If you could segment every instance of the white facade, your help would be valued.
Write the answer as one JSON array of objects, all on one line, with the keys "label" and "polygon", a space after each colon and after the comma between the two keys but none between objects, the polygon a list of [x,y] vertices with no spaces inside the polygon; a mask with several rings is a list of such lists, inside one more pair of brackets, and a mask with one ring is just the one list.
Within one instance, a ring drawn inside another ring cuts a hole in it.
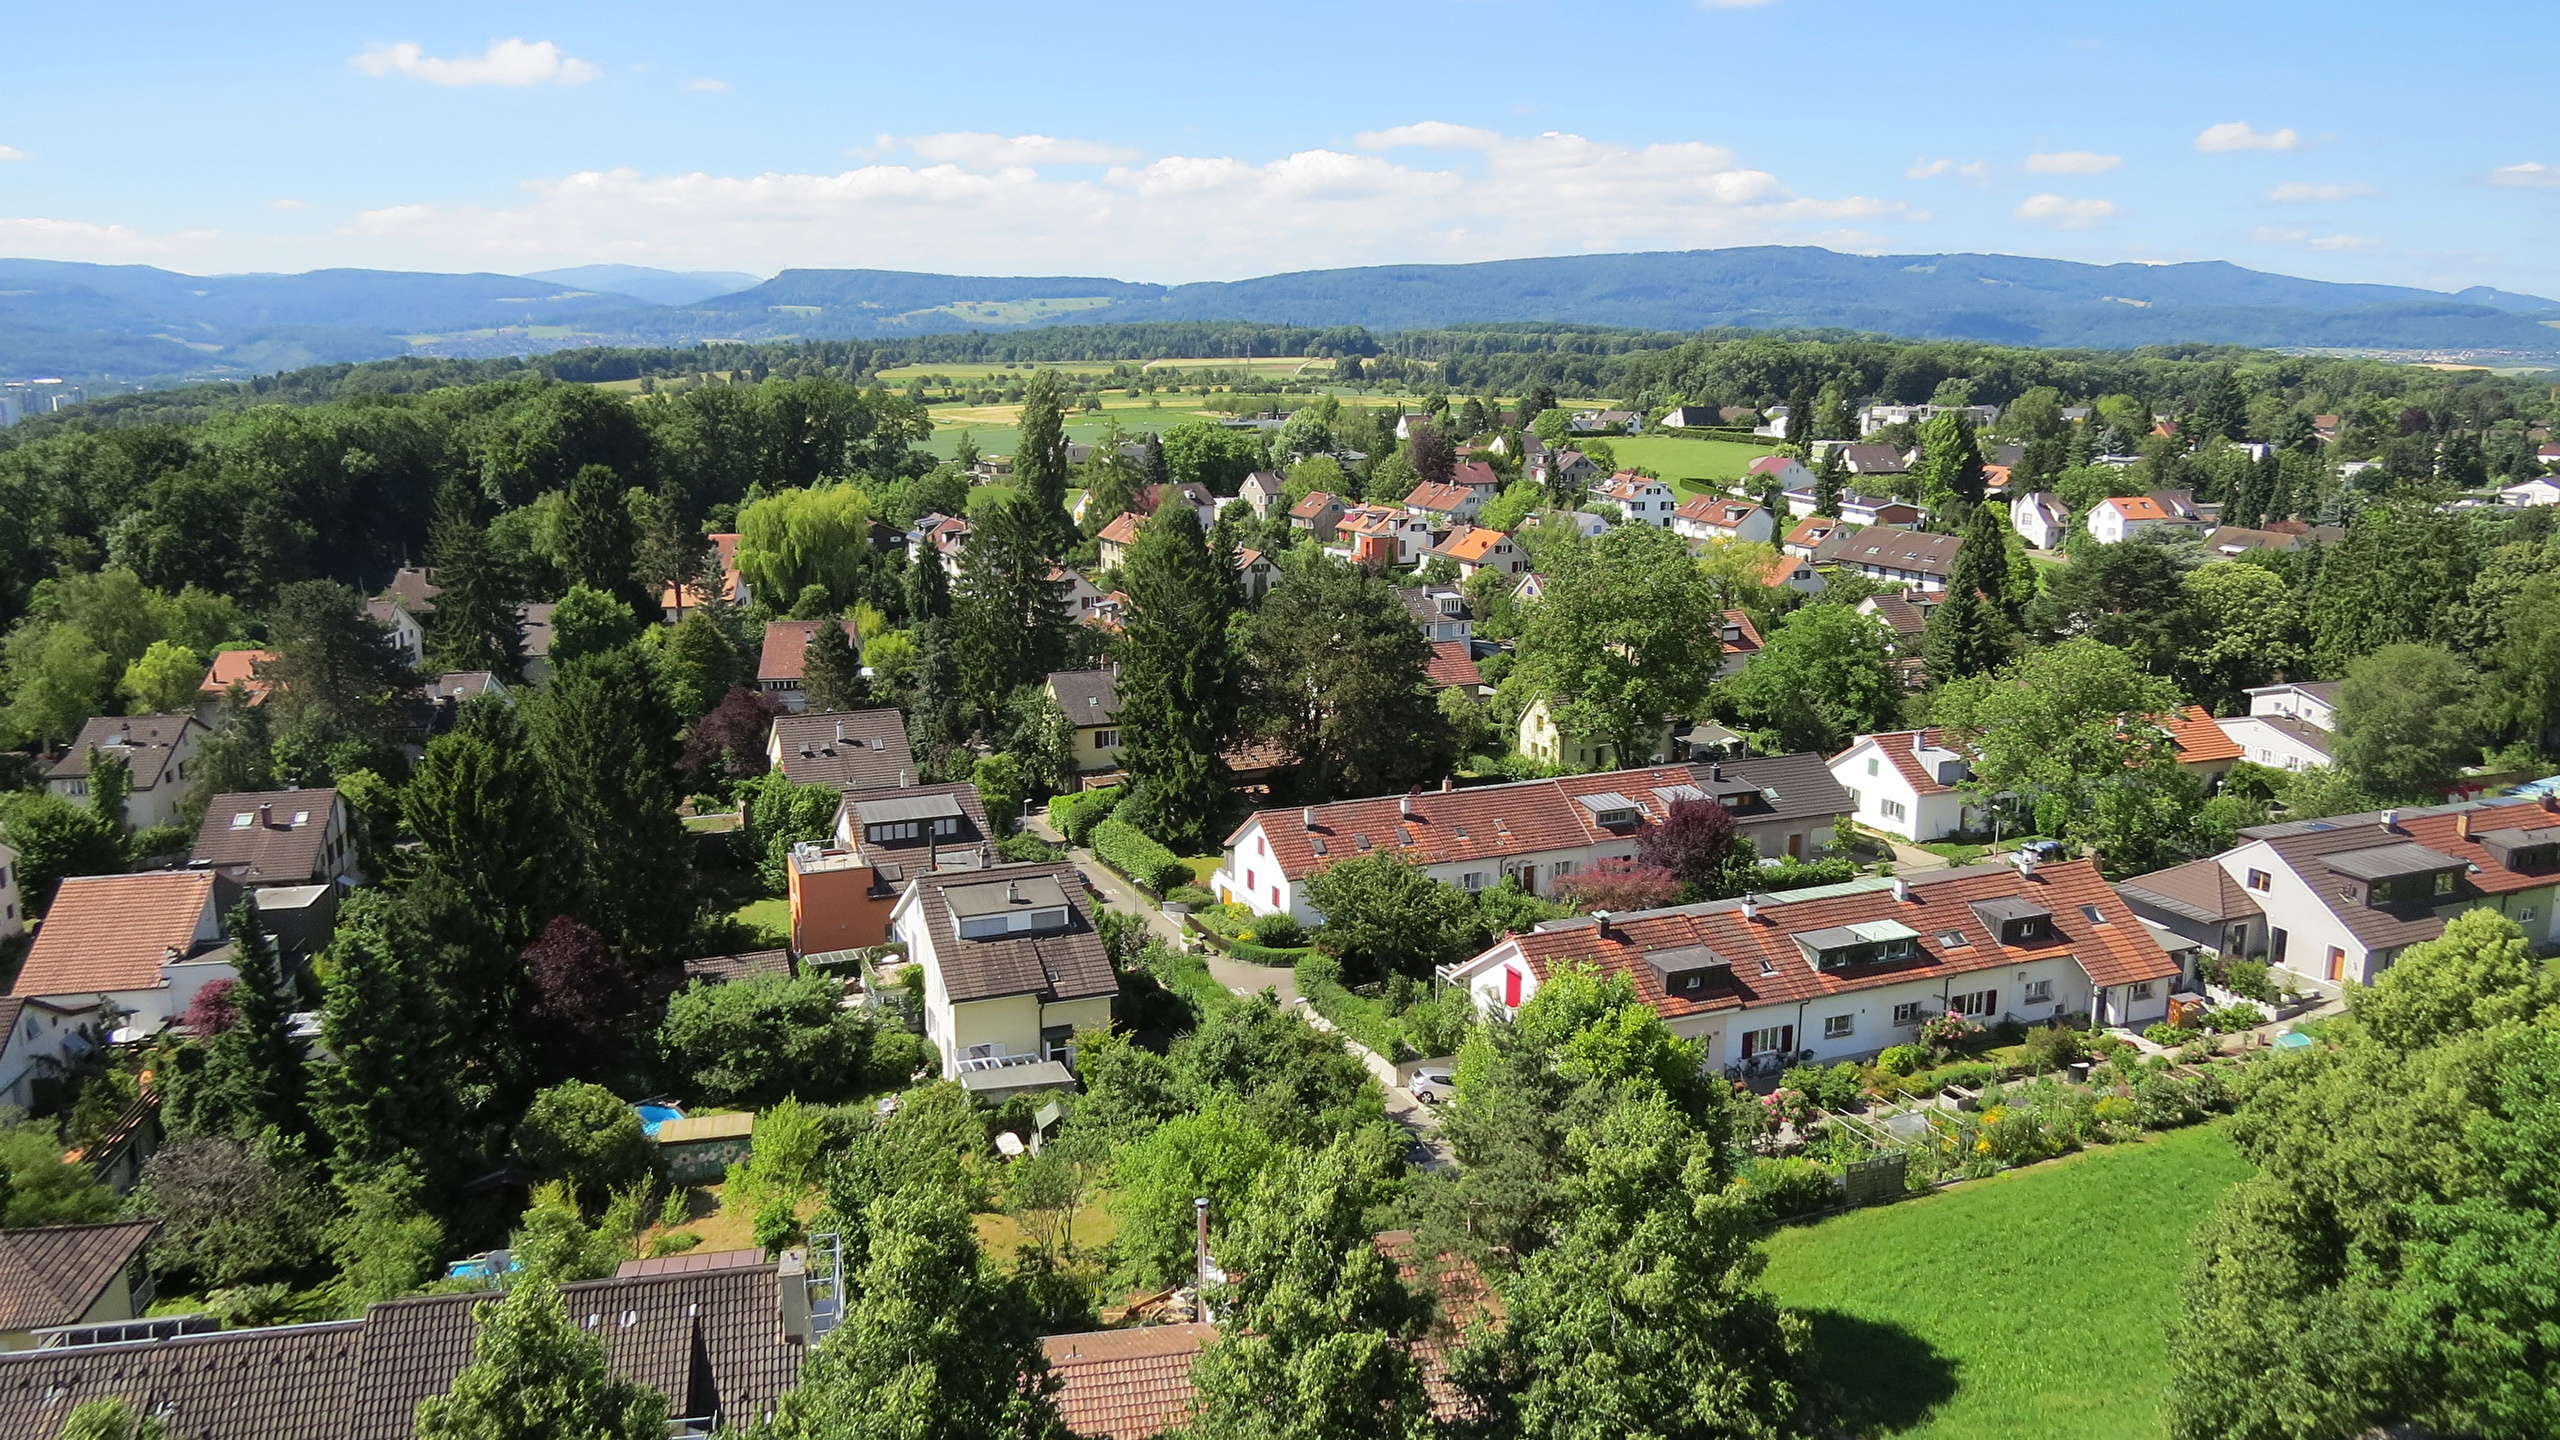
[{"label": "white facade", "polygon": [[1661,528],[1668,527],[1679,502],[1671,486],[1661,481],[1640,476],[1618,475],[1594,488],[1592,499],[1616,505],[1627,523],[1639,523]]},{"label": "white facade", "polygon": [[909,959],[925,967],[925,1034],[934,1046],[944,1079],[953,1079],[987,1061],[1028,1056],[1063,1059],[1057,1047],[1043,1040],[1044,1032],[1107,1027],[1110,1022],[1110,996],[1046,1002],[1039,994],[1010,995],[957,1003],[952,1000],[931,930],[920,910],[929,900],[921,882],[911,882],[893,909],[889,922],[891,939],[906,944]]},{"label": "white facade", "polygon": [[1817,477],[1802,461],[1791,457],[1771,455],[1753,461],[1748,468],[1748,475],[1755,488],[1772,478],[1776,479],[1783,490],[1813,487]]},{"label": "white facade", "polygon": [[2133,503],[2121,498],[2111,498],[2095,505],[2089,513],[2086,524],[2091,538],[2103,544],[2119,543],[2143,531],[2168,522],[2155,505],[2144,498]]},{"label": "white facade", "polygon": [[21,890],[18,851],[4,843],[0,843],[0,940],[25,934],[27,926]]},{"label": "white facade", "polygon": [[2507,505],[2523,507],[2560,505],[2560,482],[2544,476],[2502,489],[2498,492],[2500,502]]},{"label": "white facade", "polygon": [[101,1036],[99,1008],[93,1000],[83,1003],[54,1003],[30,999],[23,1004],[11,1029],[0,1037],[0,1105],[23,1111],[32,1107],[35,1097],[33,1086],[37,1080],[60,1075],[93,1050]]},{"label": "white facade", "polygon": [[1860,825],[1916,843],[1937,841],[1978,828],[1982,815],[1963,793],[1951,788],[1924,794],[1887,747],[1900,745],[1911,752],[1903,757],[1948,786],[1969,773],[1962,756],[1951,751],[1922,744],[1920,731],[1862,736],[1828,764],[1835,779],[1849,791],[1856,805],[1854,817]]},{"label": "white facade", "polygon": [[2068,532],[2068,514],[2058,497],[2047,491],[2039,491],[2020,496],[2009,504],[2009,518],[2012,529],[2034,549],[2055,550]]},{"label": "white facade", "polygon": [[2326,749],[2314,745],[2307,737],[2266,722],[2266,717],[2254,715],[2219,719],[2216,723],[2228,739],[2242,749],[2242,758],[2253,764],[2295,772],[2329,765],[2332,759]]},{"label": "white facade", "polygon": [[[1245,904],[1257,914],[1288,913],[1309,927],[1322,922],[1323,913],[1306,903],[1304,880],[1292,881],[1272,855],[1264,833],[1265,817],[1257,814],[1235,837],[1209,887],[1225,901]],[[1567,878],[1601,859],[1633,857],[1634,835],[1602,842],[1422,866],[1429,877],[1470,892],[1497,887],[1507,875],[1518,880],[1529,893],[1552,897],[1558,875]],[[1295,812],[1279,811],[1271,823],[1280,823]]]}]

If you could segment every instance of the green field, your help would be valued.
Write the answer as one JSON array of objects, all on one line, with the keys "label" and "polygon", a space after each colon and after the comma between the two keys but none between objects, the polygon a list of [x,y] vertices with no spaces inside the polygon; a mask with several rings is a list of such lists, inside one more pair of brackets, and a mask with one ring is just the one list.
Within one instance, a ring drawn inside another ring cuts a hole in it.
[{"label": "green field", "polygon": [[1769,1238],[1766,1283],[1781,1303],[1809,1314],[1827,1375],[1847,1394],[1851,1429],[1864,1440],[2155,1440],[2164,1433],[2157,1406],[2168,1376],[2164,1323],[2173,1311],[2189,1233],[2224,1189],[2250,1173],[2218,1127],[2201,1127],[2096,1150],[1892,1205],[1780,1231]]},{"label": "green field", "polygon": [[1645,466],[1669,481],[1698,480],[1725,484],[1744,476],[1752,460],[1772,452],[1770,446],[1674,436],[1631,436],[1607,438],[1621,466]]}]

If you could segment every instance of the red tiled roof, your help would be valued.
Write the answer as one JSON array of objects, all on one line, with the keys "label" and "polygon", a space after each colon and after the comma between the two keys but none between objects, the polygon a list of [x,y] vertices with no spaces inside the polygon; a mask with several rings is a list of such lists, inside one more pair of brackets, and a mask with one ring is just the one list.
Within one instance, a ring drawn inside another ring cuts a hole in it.
[{"label": "red tiled roof", "polygon": [[1473,492],[1465,486],[1425,482],[1416,486],[1404,499],[1403,504],[1408,508],[1453,513],[1474,500]]},{"label": "red tiled roof", "polygon": [[1074,1434],[1087,1440],[1144,1440],[1180,1426],[1190,1418],[1195,1392],[1189,1372],[1200,1351],[1217,1334],[1214,1324],[1192,1323],[1132,1329],[1043,1336],[1042,1348],[1052,1374],[1061,1382],[1053,1401],[1061,1422]]},{"label": "red tiled roof", "polygon": [[2231,740],[2209,713],[2202,706],[2188,705],[2169,717],[2166,726],[2180,763],[2199,764],[2238,760],[2244,753],[2243,747]]},{"label": "red tiled roof", "polygon": [[1507,533],[1481,526],[1461,526],[1432,550],[1431,554],[1445,556],[1466,564],[1481,561],[1510,538]]},{"label": "red tiled roof", "polygon": [[[1908,900],[1897,900],[1889,888],[1760,905],[1757,919],[1744,919],[1738,901],[1621,916],[1605,941],[1594,923],[1569,923],[1509,939],[1542,981],[1572,963],[1593,963],[1605,976],[1626,976],[1644,1000],[1667,1019],[1804,1001],[1924,979],[2013,968],[2037,960],[2072,958],[2102,987],[2167,976],[2178,969],[2089,860],[2044,864],[2030,877],[2001,862],[1910,875]],[[1921,933],[1914,957],[1821,971],[1809,962],[1793,936],[1877,919],[1896,920]],[[1970,906],[1999,898],[2025,899],[2051,915],[2045,940],[2029,945],[2004,945]],[[1704,988],[1669,996],[1646,952],[1703,946],[1731,963],[1710,970]],[[1940,936],[1956,934],[1966,943],[1950,947]],[[2095,907],[2098,921],[2087,919],[2083,906]]]},{"label": "red tiled roof", "polygon": [[169,949],[186,956],[194,949],[200,921],[212,898],[217,876],[209,870],[71,877],[63,880],[28,952],[11,994],[22,996],[69,995],[156,988],[161,982],[161,965]]},{"label": "red tiled roof", "polygon": [[1462,641],[1434,641],[1426,672],[1430,681],[1436,688],[1461,687],[1471,691],[1482,684],[1479,667],[1471,655],[1469,645]]},{"label": "red tiled roof", "polygon": [[273,682],[259,673],[260,668],[273,663],[277,657],[273,653],[259,650],[217,652],[205,679],[200,685],[200,692],[219,696],[233,683],[241,684],[253,703],[262,701],[273,687]]},{"label": "red tiled roof", "polygon": [[1923,796],[1951,793],[1953,787],[1940,783],[1919,761],[1913,750],[1914,739],[1928,748],[1946,748],[1944,733],[1933,727],[1925,730],[1888,732],[1859,737],[1850,747],[1853,751],[1859,743],[1872,740],[1914,790],[1915,794]]},{"label": "red tiled roof", "polygon": [[1330,509],[1339,508],[1339,499],[1329,492],[1312,491],[1288,511],[1292,519],[1315,519]]},{"label": "red tiled roof", "polygon": [[1738,628],[1740,637],[1725,639],[1722,652],[1728,656],[1756,654],[1763,646],[1764,642],[1746,611],[1738,609],[1729,609],[1723,612],[1727,625]]},{"label": "red tiled roof", "polygon": [[1748,473],[1756,475],[1765,475],[1781,473],[1788,465],[1800,463],[1784,456],[1772,454],[1760,457],[1752,461],[1748,468]]},{"label": "red tiled roof", "polygon": [[2101,502],[2101,506],[2112,507],[2126,520],[2163,520],[2170,518],[2160,504],[2146,496],[2112,497]]},{"label": "red tiled roof", "polygon": [[1784,538],[1784,545],[1810,548],[1817,546],[1842,524],[1836,517],[1816,515],[1805,518],[1788,531]]},{"label": "red tiled roof", "polygon": [[1726,498],[1699,496],[1688,500],[1674,511],[1675,518],[1728,529],[1736,529],[1761,507],[1752,502]]},{"label": "red tiled roof", "polygon": [[[800,680],[805,677],[806,651],[818,625],[823,621],[769,621],[765,630],[758,672],[760,681]],[[859,638],[853,621],[842,621],[847,636],[859,651]]]},{"label": "red tiled roof", "polygon": [[1099,532],[1098,537],[1103,542],[1120,545],[1135,544],[1143,518],[1133,512],[1125,511],[1116,517]]},{"label": "red tiled roof", "polygon": [[1482,490],[1498,490],[1501,484],[1498,472],[1488,463],[1480,461],[1462,461],[1453,470],[1452,483],[1471,489]]}]

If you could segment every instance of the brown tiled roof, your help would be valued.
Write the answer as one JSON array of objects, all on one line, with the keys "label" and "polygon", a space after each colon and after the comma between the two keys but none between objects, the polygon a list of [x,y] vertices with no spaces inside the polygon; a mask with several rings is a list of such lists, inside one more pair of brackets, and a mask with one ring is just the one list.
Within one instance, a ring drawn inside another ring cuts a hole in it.
[{"label": "brown tiled roof", "polygon": [[111,1345],[23,1350],[0,1355],[0,1435],[32,1439],[57,1435],[71,1410],[90,1399],[121,1398],[137,1410],[161,1416],[170,1440],[345,1440],[365,1323],[351,1320],[265,1329],[251,1329]]},{"label": "brown tiled roof", "polygon": [[2200,921],[2218,923],[2260,915],[2263,909],[2236,880],[2216,861],[2209,857],[2121,881],[2116,886],[2131,904],[2152,906]]},{"label": "brown tiled roof", "polygon": [[[757,676],[763,683],[804,679],[807,649],[818,625],[826,622],[785,620],[768,622],[764,632]],[[859,637],[853,621],[840,621],[847,638],[860,650]]]},{"label": "brown tiled roof", "polygon": [[1201,1350],[1218,1333],[1212,1324],[1190,1323],[1130,1329],[1044,1336],[1041,1345],[1051,1372],[1061,1382],[1053,1400],[1062,1423],[1074,1434],[1087,1440],[1149,1440],[1188,1421],[1195,1393],[1189,1371]]},{"label": "brown tiled roof", "polygon": [[273,687],[273,682],[259,672],[277,659],[274,654],[261,650],[217,651],[199,689],[200,693],[219,697],[232,683],[240,684],[253,703],[262,701]]},{"label": "brown tiled roof", "polygon": [[1339,510],[1340,500],[1329,492],[1315,491],[1308,494],[1289,510],[1289,516],[1294,519],[1314,520],[1330,510]]},{"label": "brown tiled roof", "polygon": [[1471,692],[1483,683],[1479,667],[1471,655],[1471,647],[1463,641],[1436,641],[1431,643],[1431,655],[1426,667],[1426,675],[1434,687],[1462,687]]},{"label": "brown tiled roof", "polygon": [[1408,508],[1453,514],[1475,498],[1469,487],[1452,484],[1425,482],[1415,487],[1401,502]]},{"label": "brown tiled roof", "polygon": [[1853,532],[1837,531],[1822,541],[1811,557],[1819,564],[1844,564],[1894,569],[1943,580],[1950,574],[1962,538],[1955,535],[1937,535],[1877,526]]},{"label": "brown tiled roof", "polygon": [[[1737,819],[1745,823],[1841,814],[1855,808],[1818,755],[1802,754],[1723,763],[1722,767],[1671,765],[1403,796],[1393,795],[1311,807],[1312,828],[1299,807],[1255,811],[1227,840],[1230,846],[1256,825],[1283,875],[1295,882],[1322,865],[1366,853],[1391,852],[1422,865],[1509,858],[1634,838],[1642,826],[1664,816],[1679,786],[1735,797]],[[1612,794],[1628,800],[1640,817],[1636,827],[1605,828],[1582,798]],[[1774,806],[1764,801],[1763,789],[1778,792]]]},{"label": "brown tiled roof", "polygon": [[[2368,950],[2392,949],[2435,938],[2443,932],[2445,915],[2478,898],[2552,886],[2560,877],[2549,870],[2522,872],[2509,868],[2474,837],[2505,829],[2541,829],[2560,825],[2560,816],[2532,798],[2398,811],[2395,829],[2383,826],[2381,811],[2241,830],[2241,841],[2266,841]],[[2452,895],[2380,906],[2342,897],[2333,862],[2352,852],[2417,845],[2467,864]],[[2466,814],[2471,835],[2462,833]]]},{"label": "brown tiled roof", "polygon": [[203,729],[193,715],[147,715],[118,717],[94,717],[86,723],[65,754],[46,771],[48,779],[85,778],[88,772],[88,751],[95,748],[126,758],[133,790],[149,790],[159,783],[189,728]]},{"label": "brown tiled roof", "polygon": [[[936,868],[937,853],[964,850],[975,852],[993,839],[981,796],[973,783],[963,781],[919,786],[889,787],[846,792],[838,819],[849,826],[866,863],[890,868],[889,879],[904,879],[904,872],[894,868],[900,864]],[[938,807],[946,817],[953,807],[959,811],[956,835],[935,837],[928,825],[920,825],[916,839],[872,842],[860,834],[866,825],[917,818],[911,805],[900,815],[903,802],[930,801],[947,796],[950,803]],[[939,855],[942,868],[956,868],[947,854]],[[966,868],[977,868],[975,856],[966,861]]]},{"label": "brown tiled roof", "polygon": [[194,865],[226,870],[247,883],[303,883],[334,872],[325,854],[339,795],[332,787],[217,795],[208,806],[190,857]]},{"label": "brown tiled roof", "polygon": [[1835,517],[1817,515],[1806,517],[1788,531],[1783,540],[1785,546],[1815,548],[1841,526],[1842,522]]},{"label": "brown tiled roof", "polygon": [[1501,484],[1499,475],[1488,461],[1462,460],[1454,466],[1451,483],[1471,489],[1490,491],[1497,490]]},{"label": "brown tiled roof", "polygon": [[1048,684],[1060,708],[1072,725],[1081,727],[1112,724],[1116,720],[1119,710],[1116,669],[1052,672],[1048,677]]},{"label": "brown tiled roof", "polygon": [[1102,528],[1097,537],[1102,542],[1120,545],[1134,545],[1144,518],[1133,512],[1124,511]]},{"label": "brown tiled roof", "polygon": [[[1039,995],[1054,1001],[1116,994],[1119,986],[1092,920],[1082,880],[1073,865],[1060,863],[999,866],[974,872],[938,873],[918,877],[918,910],[929,930],[950,1000],[961,1002],[1020,995]],[[1041,880],[1054,880],[1065,897],[1071,927],[1064,932],[1041,935],[1017,934],[991,939],[962,939],[952,918],[948,895],[951,890]]]},{"label": "brown tiled roof", "polygon": [[683,967],[685,980],[721,983],[762,976],[789,976],[793,973],[789,952],[786,948],[718,956],[699,957],[685,961]]},{"label": "brown tiled roof", "polygon": [[435,610],[434,597],[441,593],[441,588],[432,582],[431,572],[424,567],[404,566],[398,569],[382,593],[383,597],[396,600],[413,615],[423,616]]},{"label": "brown tiled roof", "polygon": [[208,870],[65,878],[62,882],[28,952],[10,994],[25,996],[68,995],[156,988],[161,982],[161,965],[170,949],[186,956],[195,950],[199,923],[214,897],[218,877]]},{"label": "brown tiled roof", "polygon": [[869,789],[896,785],[902,776],[913,779],[914,762],[901,712],[892,708],[857,711],[786,714],[775,717],[773,730],[784,775],[797,784],[830,784],[842,789]]},{"label": "brown tiled roof", "polygon": [[2236,760],[2242,757],[2244,749],[2226,735],[2208,711],[2201,706],[2187,705],[2168,717],[2166,726],[2180,762],[2197,764]]},{"label": "brown tiled roof", "polygon": [[[1762,899],[1757,919],[1745,919],[1739,899],[1620,916],[1604,940],[1593,921],[1566,921],[1508,940],[1542,980],[1570,963],[1591,963],[1607,976],[1626,976],[1647,1003],[1668,1019],[1799,1002],[1920,980],[1994,971],[2045,959],[2072,958],[2102,987],[2164,977],[2177,969],[2122,899],[2086,860],[2043,865],[2031,877],[2002,862],[1910,875],[1907,902],[1883,888],[1790,901],[1784,894]],[[1914,957],[1818,971],[1793,937],[1865,921],[1895,920],[1921,933]],[[1973,907],[1982,901],[2018,898],[2050,913],[2047,940],[2031,945],[2002,944]],[[1703,988],[1670,996],[1647,953],[1704,947],[1730,963],[1708,969]],[[1951,947],[1938,937],[1958,933],[1967,943]],[[2099,921],[2086,919],[2082,906],[2096,907]]]},{"label": "brown tiled roof", "polygon": [[1909,463],[1902,452],[1889,445],[1872,443],[1858,443],[1844,446],[1842,463],[1854,473],[1866,474],[1905,473],[1908,469]]},{"label": "brown tiled roof", "polygon": [[0,1231],[0,1333],[76,1324],[126,1269],[157,1227],[156,1221],[143,1220]]},{"label": "brown tiled roof", "polygon": [[1430,1327],[1413,1347],[1436,1418],[1448,1423],[1479,1418],[1467,1396],[1447,1380],[1447,1364],[1450,1354],[1464,1343],[1469,1327],[1480,1322],[1499,1328],[1505,1315],[1502,1301],[1473,1262],[1456,1254],[1442,1254],[1426,1269],[1413,1255],[1414,1232],[1389,1230],[1373,1237],[1378,1252],[1396,1263],[1400,1281],[1429,1291],[1435,1309]]},{"label": "brown tiled roof", "polygon": [[1873,597],[1873,615],[1899,637],[1906,639],[1918,637],[1925,632],[1927,610],[1903,592]]}]

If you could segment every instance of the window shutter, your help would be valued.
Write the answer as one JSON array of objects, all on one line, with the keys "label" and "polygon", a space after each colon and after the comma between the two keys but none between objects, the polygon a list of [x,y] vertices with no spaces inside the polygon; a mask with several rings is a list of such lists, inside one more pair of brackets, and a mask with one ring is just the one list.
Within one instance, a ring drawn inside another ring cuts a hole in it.
[{"label": "window shutter", "polygon": [[1755,1053],[1754,1038],[1756,1032],[1744,1031],[1742,1035],[1741,1052],[1741,1058],[1746,1059],[1752,1058]]},{"label": "window shutter", "polygon": [[1506,967],[1504,983],[1505,1003],[1507,1007],[1516,1008],[1522,1003],[1522,976],[1516,967]]},{"label": "window shutter", "polygon": [[1791,1052],[1795,1049],[1794,1040],[1794,1033],[1792,1025],[1781,1026],[1780,1051],[1785,1052]]},{"label": "window shutter", "polygon": [[1996,988],[1982,992],[1983,1015],[1987,1016],[1997,1013]]}]

